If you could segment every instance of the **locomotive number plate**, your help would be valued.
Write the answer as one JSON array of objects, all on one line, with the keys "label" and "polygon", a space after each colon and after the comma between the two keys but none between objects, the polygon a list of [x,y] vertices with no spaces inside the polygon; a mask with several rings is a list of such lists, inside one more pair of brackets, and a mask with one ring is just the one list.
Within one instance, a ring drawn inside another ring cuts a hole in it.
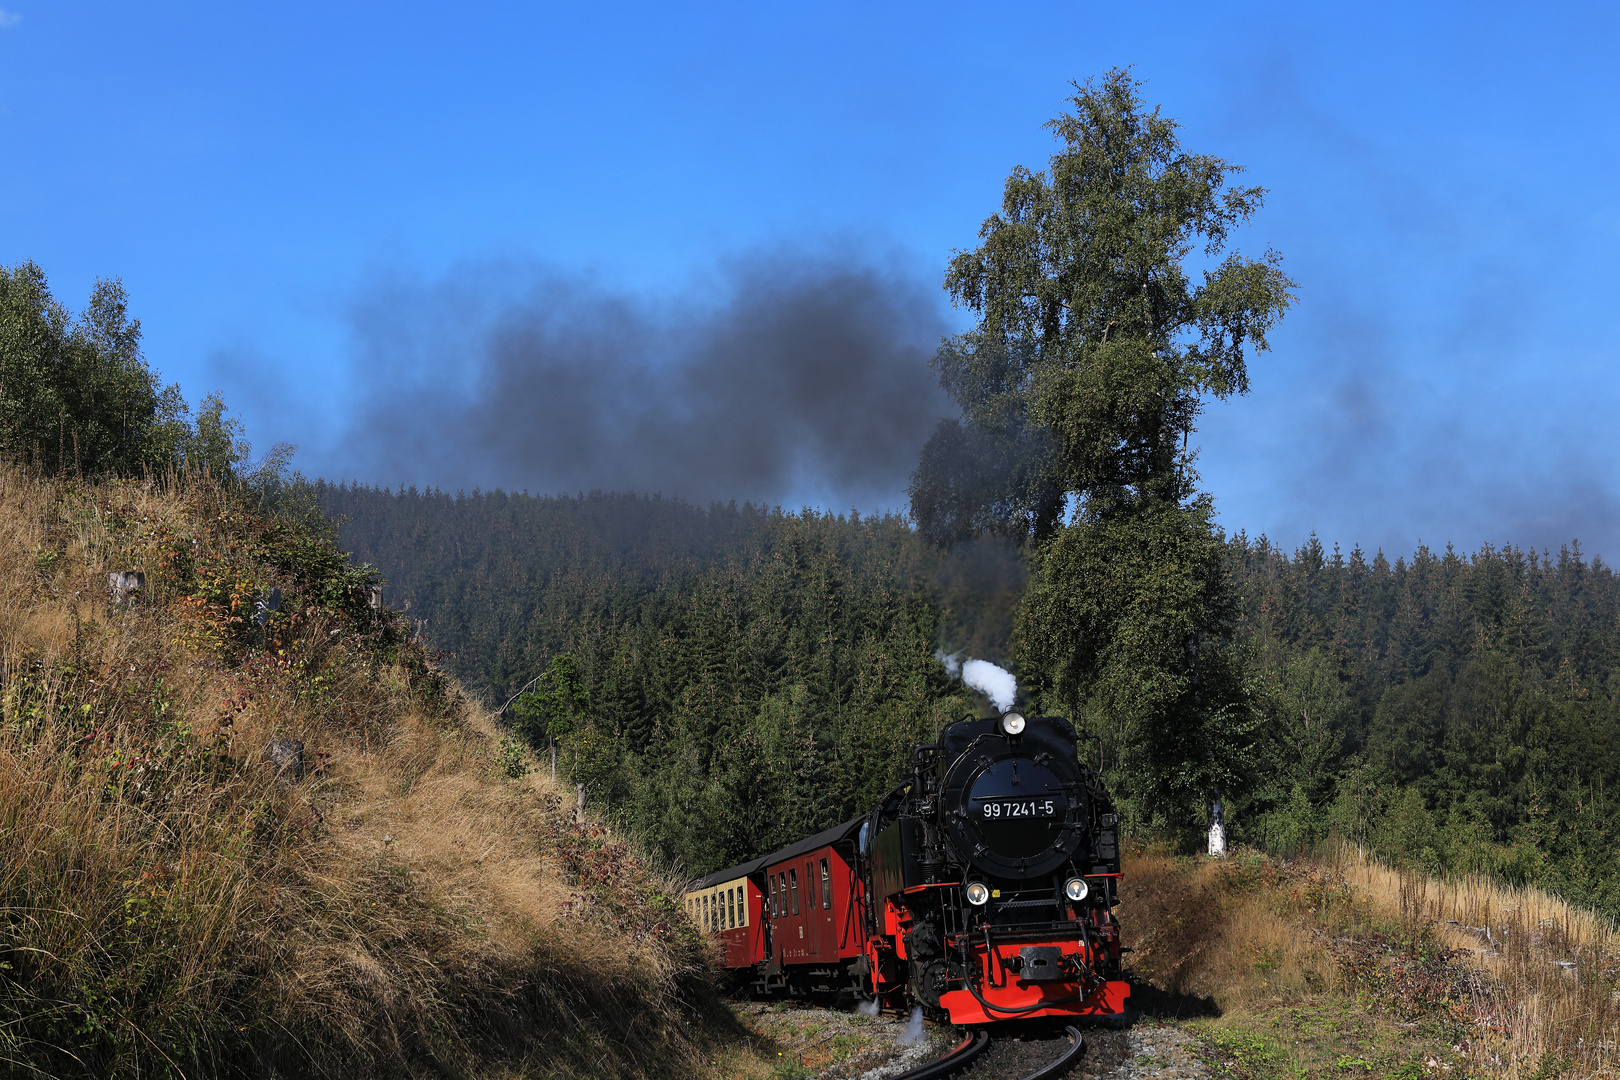
[{"label": "locomotive number plate", "polygon": [[1058,813],[1058,806],[1054,799],[1047,797],[1037,799],[987,800],[982,804],[981,813],[985,819],[1043,818],[1055,818]]}]

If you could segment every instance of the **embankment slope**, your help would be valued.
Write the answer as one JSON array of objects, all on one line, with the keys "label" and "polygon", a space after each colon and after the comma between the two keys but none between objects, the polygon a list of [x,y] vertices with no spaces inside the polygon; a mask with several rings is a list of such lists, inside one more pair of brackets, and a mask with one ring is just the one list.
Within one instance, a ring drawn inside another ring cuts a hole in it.
[{"label": "embankment slope", "polygon": [[[726,1020],[710,999],[707,953],[671,896],[672,882],[624,839],[575,818],[567,804],[441,671],[401,617],[367,607],[367,572],[349,567],[314,516],[272,515],[206,481],[67,483],[0,469],[0,1071],[17,1075],[576,1076],[690,1076]],[[124,603],[108,596],[108,573],[142,571],[145,588]],[[302,744],[277,765],[269,748],[280,739]],[[257,617],[277,589],[279,606]]]}]

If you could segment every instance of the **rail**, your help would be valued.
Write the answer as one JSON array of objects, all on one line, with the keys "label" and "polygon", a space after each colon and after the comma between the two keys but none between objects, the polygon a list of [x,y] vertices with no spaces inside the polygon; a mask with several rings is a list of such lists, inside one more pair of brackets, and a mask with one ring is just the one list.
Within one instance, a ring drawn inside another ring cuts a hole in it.
[{"label": "rail", "polygon": [[[967,1033],[962,1042],[942,1057],[894,1077],[892,1080],[940,1080],[967,1066],[990,1046],[991,1032],[980,1028]],[[1020,1080],[1055,1080],[1069,1071],[1084,1053],[1085,1045],[1082,1034],[1077,1027],[1070,1025],[1065,1029],[1072,1045],[1057,1058],[1024,1077]]]}]

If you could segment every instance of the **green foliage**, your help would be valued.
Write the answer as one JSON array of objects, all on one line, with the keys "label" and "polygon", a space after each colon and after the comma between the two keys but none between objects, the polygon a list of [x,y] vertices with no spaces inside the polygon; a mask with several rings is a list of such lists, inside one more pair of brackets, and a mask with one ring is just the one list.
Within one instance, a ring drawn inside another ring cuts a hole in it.
[{"label": "green foliage", "polygon": [[1180,829],[1196,823],[1203,796],[1242,787],[1255,767],[1254,750],[1259,722],[1242,668],[1232,650],[1208,647],[1230,634],[1237,607],[1225,571],[1223,546],[1210,534],[1207,503],[1144,502],[1135,513],[1102,518],[1086,526],[1062,529],[1043,548],[1021,612],[1019,628],[1023,662],[1049,678],[1053,705],[1084,720],[1091,733],[1101,738],[1110,780],[1125,810],[1140,823]]},{"label": "green foliage", "polygon": [[51,475],[137,475],[144,471],[160,474],[170,468],[203,472],[220,481],[262,485],[284,480],[292,447],[280,443],[257,465],[249,466],[250,446],[243,437],[240,421],[229,417],[219,395],[207,395],[194,420],[177,384],[163,385],[140,351],[141,323],[129,317],[126,292],[119,280],[98,280],[83,314],[76,317],[51,295],[44,271],[31,261],[0,269],[0,457],[34,465]]},{"label": "green foliage", "polygon": [[526,747],[521,741],[508,736],[501,739],[496,751],[496,766],[509,779],[520,779],[530,772]]},{"label": "green foliage", "polygon": [[518,695],[512,706],[514,717],[513,727],[532,745],[542,745],[549,739],[565,739],[588,720],[587,696],[579,675],[578,664],[572,656],[560,654],[553,657],[547,670],[534,682],[533,689]]},{"label": "green foliage", "polygon": [[1221,397],[1248,390],[1245,349],[1265,350],[1267,334],[1292,299],[1274,252],[1255,262],[1231,253],[1195,285],[1185,262],[1197,248],[1209,260],[1221,254],[1230,233],[1262,206],[1262,188],[1224,186],[1241,169],[1224,159],[1181,152],[1174,121],[1147,110],[1129,73],[1115,69],[1100,82],[1077,85],[1072,108],[1048,124],[1064,145],[1043,174],[1016,168],[1005,185],[1002,210],[981,225],[982,246],[954,257],[945,280],[953,299],[980,314],[978,327],[949,341],[934,361],[943,386],[963,410],[962,422],[946,420],[923,454],[913,489],[913,511],[922,532],[941,544],[996,529],[1043,538],[1060,526],[1066,494],[1116,502],[1130,492],[1178,500],[1184,496],[1183,439],[1192,428],[1205,394]]},{"label": "green foliage", "polygon": [[193,432],[182,448],[182,456],[188,466],[222,479],[236,476],[238,468],[251,455],[251,448],[244,438],[241,421],[227,416],[222,398],[216,394],[208,394],[198,411]]},{"label": "green foliage", "polygon": [[28,261],[12,268],[0,267],[0,456],[36,464],[49,473],[133,473],[145,468],[163,468],[181,454],[190,437],[185,405],[176,386],[162,387],[140,353],[140,321],[128,318],[126,293],[118,280],[98,280],[84,314],[76,319],[50,294],[43,270]]}]

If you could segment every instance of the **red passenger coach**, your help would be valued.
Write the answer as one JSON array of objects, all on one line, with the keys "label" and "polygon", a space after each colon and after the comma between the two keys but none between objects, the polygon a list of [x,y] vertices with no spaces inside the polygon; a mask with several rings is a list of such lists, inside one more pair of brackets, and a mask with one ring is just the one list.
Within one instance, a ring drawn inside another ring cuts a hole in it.
[{"label": "red passenger coach", "polygon": [[[855,838],[866,818],[859,818],[817,834],[770,855],[706,876],[693,884],[685,897],[700,926],[720,935],[726,968],[749,975],[753,990],[759,994],[819,992],[866,996],[864,911],[865,891],[856,869]],[[758,904],[760,931],[743,935],[729,929],[720,930],[717,923],[704,921],[703,910],[722,910],[727,889],[736,890],[742,882]],[[716,892],[722,897],[705,908],[700,899]]]}]

